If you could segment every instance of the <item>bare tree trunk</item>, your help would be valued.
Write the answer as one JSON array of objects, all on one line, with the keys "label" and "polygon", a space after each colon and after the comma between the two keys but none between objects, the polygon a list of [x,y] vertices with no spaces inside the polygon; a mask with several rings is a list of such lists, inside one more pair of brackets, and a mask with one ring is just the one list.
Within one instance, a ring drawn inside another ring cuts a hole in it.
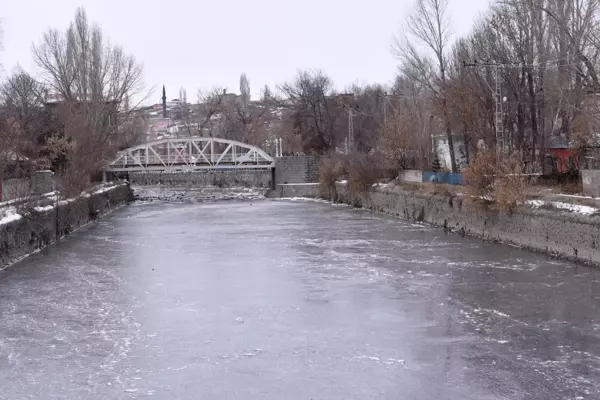
[{"label": "bare tree trunk", "polygon": [[465,151],[465,161],[467,165],[470,163],[470,148],[469,150],[470,145],[470,141],[468,131],[465,127],[463,134],[463,138]]}]

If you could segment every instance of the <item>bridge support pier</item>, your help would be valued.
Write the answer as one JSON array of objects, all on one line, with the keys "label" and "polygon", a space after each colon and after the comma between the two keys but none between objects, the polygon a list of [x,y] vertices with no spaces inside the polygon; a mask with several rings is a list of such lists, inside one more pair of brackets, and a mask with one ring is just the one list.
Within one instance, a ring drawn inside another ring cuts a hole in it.
[{"label": "bridge support pier", "polygon": [[134,185],[140,185],[153,186],[155,185],[192,188],[197,187],[237,187],[272,188],[273,182],[273,174],[272,169],[254,169],[204,170],[187,172],[183,171],[167,172],[128,172],[129,182]]}]

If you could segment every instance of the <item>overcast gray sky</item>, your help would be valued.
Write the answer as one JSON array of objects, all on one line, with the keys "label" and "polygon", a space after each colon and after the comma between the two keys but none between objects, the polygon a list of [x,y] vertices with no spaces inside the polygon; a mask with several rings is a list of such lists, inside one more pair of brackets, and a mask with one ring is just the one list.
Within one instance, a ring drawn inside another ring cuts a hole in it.
[{"label": "overcast gray sky", "polygon": [[[407,14],[412,8],[413,0],[175,0],[28,0],[12,1],[4,0],[0,12],[4,34],[4,49],[0,56],[4,77],[17,64],[35,73],[30,50],[32,42],[37,42],[48,27],[65,29],[73,17],[76,6],[84,5],[90,19],[100,24],[113,43],[120,44],[144,63],[146,89],[156,87],[151,101],[158,101],[161,84],[166,84],[169,99],[177,97],[179,88],[186,87],[189,101],[196,99],[196,89],[223,86],[238,93],[239,74],[245,72],[249,77],[255,96],[265,84],[273,86],[293,77],[297,69],[321,69],[330,76],[340,90],[355,82],[362,83],[391,82],[398,64],[389,51],[393,36],[399,32]],[[490,0],[449,0],[454,34],[467,34],[474,22],[488,6]]]}]

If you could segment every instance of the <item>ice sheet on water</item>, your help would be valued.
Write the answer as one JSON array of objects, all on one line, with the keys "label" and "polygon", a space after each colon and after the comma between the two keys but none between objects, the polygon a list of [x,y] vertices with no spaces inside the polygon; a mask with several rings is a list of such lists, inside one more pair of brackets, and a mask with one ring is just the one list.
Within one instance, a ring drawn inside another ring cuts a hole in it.
[{"label": "ice sheet on water", "polygon": [[306,197],[284,197],[275,199],[272,200],[279,201],[302,201],[309,202],[326,203],[330,203],[329,201],[322,199],[318,199]]},{"label": "ice sheet on water", "polygon": [[134,186],[133,189],[135,198],[140,201],[150,202],[155,201],[170,203],[187,203],[206,202],[230,200],[254,200],[263,199],[266,192],[266,189],[242,188],[222,188],[214,187],[194,188],[190,189],[184,188],[153,186]]}]

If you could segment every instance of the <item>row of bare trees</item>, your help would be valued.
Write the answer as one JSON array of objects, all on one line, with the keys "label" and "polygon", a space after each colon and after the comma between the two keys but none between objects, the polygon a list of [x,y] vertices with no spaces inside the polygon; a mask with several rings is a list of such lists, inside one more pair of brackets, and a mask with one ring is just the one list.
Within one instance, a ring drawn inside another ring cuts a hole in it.
[{"label": "row of bare trees", "polygon": [[[394,51],[400,62],[400,78],[420,90],[418,97],[427,104],[427,111],[434,120],[438,130],[445,130],[450,148],[457,137],[464,143],[467,162],[471,153],[476,152],[482,143],[488,148],[495,148],[498,144],[508,151],[522,153],[525,161],[539,165],[550,145],[597,146],[598,106],[597,97],[600,92],[598,39],[600,31],[600,0],[506,0],[495,2],[466,37],[451,38],[448,12],[449,0],[416,0],[416,7],[407,22],[405,34],[394,42]],[[453,170],[458,168],[455,152],[451,152]]]},{"label": "row of bare trees", "polygon": [[251,97],[250,83],[245,73],[240,76],[240,95],[226,93],[221,87],[207,92],[199,92],[197,104],[192,107],[183,104],[181,109],[194,111],[184,111],[185,134],[204,134],[242,141],[261,146],[273,138],[282,138],[284,142],[284,151],[291,153],[316,153],[320,154],[344,150],[348,136],[350,117],[354,128],[354,142],[357,149],[367,152],[376,150],[379,146],[379,135],[386,117],[384,110],[386,101],[390,103],[389,117],[393,119],[394,109],[401,106],[397,100],[393,102],[386,95],[386,90],[382,85],[352,86],[342,93],[336,91],[332,80],[321,71],[299,71],[293,79],[280,85],[273,91],[267,85],[263,89],[259,100],[253,101]]},{"label": "row of bare trees", "polygon": [[89,185],[91,178],[117,150],[130,144],[143,132],[129,103],[129,99],[140,91],[142,82],[142,66],[132,55],[125,52],[121,47],[110,44],[99,26],[89,22],[84,9],[79,7],[72,23],[65,31],[51,29],[46,32],[40,42],[33,45],[32,50],[34,61],[41,71],[41,79],[35,78],[20,68],[15,69],[0,87],[0,135],[3,139],[0,145],[0,154],[11,159],[18,157],[29,160],[38,168],[53,168],[60,178],[64,193],[70,195],[79,193]]},{"label": "row of bare trees", "polygon": [[354,129],[354,148],[364,152],[379,152],[395,166],[414,165],[425,168],[432,163],[432,135],[444,134],[449,150],[450,166],[455,172],[466,165],[480,149],[502,148],[509,153],[519,153],[523,162],[539,170],[549,146],[586,147],[598,145],[600,80],[598,69],[600,65],[600,0],[506,0],[493,2],[487,11],[474,25],[471,33],[463,37],[451,36],[449,12],[450,0],[415,0],[415,7],[406,22],[404,32],[393,42],[393,52],[399,62],[398,74],[393,85],[351,86],[341,93],[335,91],[332,80],[321,72],[300,71],[294,79],[281,85],[269,96],[271,105],[286,112],[286,133],[295,135],[296,151],[327,153],[345,148],[351,118]]},{"label": "row of bare trees", "polygon": [[[445,135],[450,151],[450,167],[456,172],[482,148],[493,149],[499,145],[523,155],[523,161],[539,166],[548,147],[559,142],[589,146],[597,144],[599,75],[600,0],[506,0],[494,2],[466,37],[451,37],[449,13],[450,0],[415,0],[415,7],[406,22],[404,32],[393,42],[393,52],[399,62],[398,74],[392,85],[354,85],[341,92],[336,90],[332,79],[320,71],[300,71],[292,79],[273,90],[265,86],[259,99],[252,99],[250,81],[244,73],[240,78],[239,96],[224,92],[222,88],[199,92],[197,104],[188,104],[186,91],[181,92],[182,115],[188,135],[208,134],[265,146],[275,138],[284,138],[284,152],[327,153],[344,151],[349,147],[365,153],[379,152],[393,167],[414,166],[424,168],[432,164],[432,135]],[[30,158],[45,159],[55,170],[84,186],[91,171],[96,170],[120,148],[143,139],[143,123],[138,120],[129,100],[141,89],[142,68],[135,58],[119,47],[108,43],[100,27],[89,22],[83,9],[79,9],[71,26],[65,31],[49,30],[33,48],[33,57],[44,74],[41,81],[18,69],[0,87],[3,135],[18,131],[19,141],[6,140],[2,154],[18,153]]]}]

